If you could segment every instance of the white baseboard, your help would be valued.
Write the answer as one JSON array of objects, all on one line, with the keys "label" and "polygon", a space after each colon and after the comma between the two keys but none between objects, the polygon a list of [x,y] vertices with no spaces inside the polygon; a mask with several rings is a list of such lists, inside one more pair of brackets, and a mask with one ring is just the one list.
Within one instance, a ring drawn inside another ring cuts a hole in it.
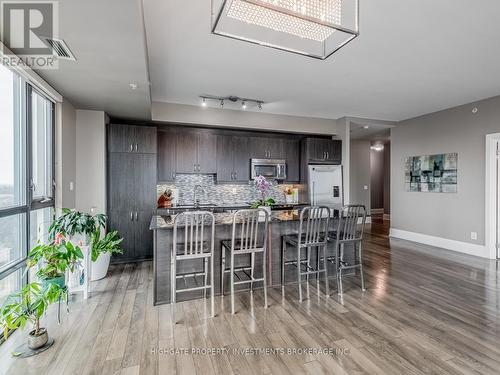
[{"label": "white baseboard", "polygon": [[488,251],[484,245],[480,245],[458,241],[443,238],[419,233],[411,232],[393,228],[390,228],[389,236],[395,238],[406,240],[445,249],[467,254],[484,258],[489,258]]},{"label": "white baseboard", "polygon": [[372,215],[377,214],[383,214],[384,212],[384,208],[382,208],[372,209],[374,208],[370,209],[370,212]]}]

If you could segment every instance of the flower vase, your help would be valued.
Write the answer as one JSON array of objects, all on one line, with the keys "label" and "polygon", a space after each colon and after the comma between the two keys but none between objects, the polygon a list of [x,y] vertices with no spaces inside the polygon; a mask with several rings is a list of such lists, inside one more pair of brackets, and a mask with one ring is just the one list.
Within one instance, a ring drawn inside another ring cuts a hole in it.
[{"label": "flower vase", "polygon": [[[257,208],[264,210],[268,213],[268,220],[270,219],[271,213],[271,207],[267,206],[260,206]],[[266,217],[266,214],[263,212],[259,212],[259,222],[264,222]]]}]

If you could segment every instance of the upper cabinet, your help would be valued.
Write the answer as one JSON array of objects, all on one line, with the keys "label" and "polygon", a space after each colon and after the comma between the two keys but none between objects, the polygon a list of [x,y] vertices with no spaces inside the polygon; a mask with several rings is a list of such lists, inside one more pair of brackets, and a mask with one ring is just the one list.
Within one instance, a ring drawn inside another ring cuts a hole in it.
[{"label": "upper cabinet", "polygon": [[283,159],[283,139],[279,138],[263,137],[250,137],[250,158],[261,159]]},{"label": "upper cabinet", "polygon": [[176,167],[177,145],[176,129],[163,129],[158,131],[158,158],[157,162],[158,174],[158,181],[165,182],[170,182],[175,180]]},{"label": "upper cabinet", "polygon": [[300,181],[299,167],[300,163],[300,147],[299,140],[295,139],[282,139],[282,159],[286,160],[287,172],[287,177],[285,181],[291,183],[296,183]]},{"label": "upper cabinet", "polygon": [[248,137],[224,135],[217,135],[216,162],[216,166],[217,180],[220,182],[247,182],[250,178],[250,167],[249,146]]},{"label": "upper cabinet", "polygon": [[209,131],[201,130],[197,131],[189,129],[187,130],[179,129],[177,132],[176,157],[176,173],[193,173],[216,174],[216,149],[217,137]]},{"label": "upper cabinet", "polygon": [[153,154],[157,152],[157,132],[156,127],[135,125],[110,124],[109,129],[108,148],[109,152],[124,152],[145,153],[149,153]]},{"label": "upper cabinet", "polygon": [[208,130],[200,130],[197,135],[197,167],[199,173],[212,174],[216,174],[216,152],[217,136]]},{"label": "upper cabinet", "polygon": [[307,138],[303,140],[302,151],[303,159],[305,163],[313,162],[329,164],[342,164],[342,141],[338,140],[325,139],[321,138]]}]

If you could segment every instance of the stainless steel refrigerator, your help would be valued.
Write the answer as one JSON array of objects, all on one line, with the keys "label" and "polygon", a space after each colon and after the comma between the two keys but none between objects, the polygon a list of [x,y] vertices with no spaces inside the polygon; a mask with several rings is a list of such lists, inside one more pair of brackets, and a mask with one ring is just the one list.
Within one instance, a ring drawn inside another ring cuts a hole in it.
[{"label": "stainless steel refrigerator", "polygon": [[343,173],[341,165],[312,165],[310,164],[308,168],[309,178],[309,184],[308,188],[309,192],[309,200],[312,205],[323,205],[333,209],[340,209],[343,205]]}]

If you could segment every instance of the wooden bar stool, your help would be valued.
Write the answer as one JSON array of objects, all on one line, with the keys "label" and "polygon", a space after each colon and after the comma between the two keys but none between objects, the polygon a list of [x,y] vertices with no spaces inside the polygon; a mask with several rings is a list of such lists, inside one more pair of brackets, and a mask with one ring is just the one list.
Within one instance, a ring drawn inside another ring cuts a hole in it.
[{"label": "wooden bar stool", "polygon": [[[306,275],[306,281],[309,281],[309,275],[316,275],[319,284],[319,277],[320,273],[324,273],[325,277],[325,291],[328,298],[329,294],[328,276],[326,264],[326,249],[327,245],[329,220],[331,212],[328,207],[320,206],[310,206],[302,209],[300,216],[299,232],[296,234],[282,236],[281,263],[282,268],[281,271],[282,296],[284,296],[285,278],[285,265],[294,265],[297,269],[297,279],[299,291],[299,301],[302,302],[302,277]],[[286,260],[287,244],[294,246],[296,253],[296,260]],[[317,249],[316,265],[314,268],[311,264],[311,249]],[[305,258],[302,257],[302,250],[306,250]],[[319,265],[323,259],[323,266]]]},{"label": "wooden bar stool", "polygon": [[[231,240],[221,240],[222,254],[221,279],[221,292],[224,297],[224,277],[226,273],[230,272],[231,313],[235,314],[234,301],[234,289],[235,285],[244,284],[250,284],[252,293],[254,282],[263,282],[264,298],[265,309],[268,305],[267,300],[267,287],[266,272],[267,250],[268,228],[269,216],[268,212],[262,209],[246,209],[237,211],[233,216],[232,231],[232,236]],[[235,256],[250,255],[250,266],[235,267]],[[255,254],[262,254],[262,276],[257,279],[255,273]],[[229,267],[226,269],[226,252],[229,252]],[[247,277],[243,280],[236,272],[240,272]],[[234,281],[236,276],[239,281]],[[237,231],[237,226],[241,227]]]},{"label": "wooden bar stool", "polygon": [[[359,268],[360,272],[362,290],[365,291],[365,287],[362,258],[362,243],[365,223],[366,221],[366,209],[364,205],[345,205],[339,213],[339,221],[335,232],[330,232],[328,240],[334,243],[335,255],[327,258],[330,262],[335,264],[337,275],[338,294],[341,295],[343,293],[342,280],[342,272],[346,270]],[[345,245],[352,244],[354,251],[354,260],[353,264],[348,264],[344,259]],[[357,246],[359,262],[355,262],[356,254],[356,248]]]},{"label": "wooden bar stool", "polygon": [[[175,215],[173,231],[173,245],[171,251],[171,298],[172,320],[175,325],[175,306],[177,293],[198,290],[203,290],[203,294],[205,299],[207,289],[210,289],[211,304],[211,316],[214,317],[214,250],[215,228],[215,221],[213,213],[206,211],[189,211]],[[176,273],[178,261],[192,261],[195,260],[203,260],[203,272],[193,272],[181,274]],[[182,278],[185,282],[187,278],[192,278],[196,285],[195,287],[177,288],[177,280]],[[196,278],[198,276],[203,276],[203,285],[198,285]],[[184,234],[179,236],[178,231],[179,228],[184,229]],[[208,283],[208,274],[210,273],[210,285]],[[208,270],[208,264],[210,261],[210,272]]]}]

